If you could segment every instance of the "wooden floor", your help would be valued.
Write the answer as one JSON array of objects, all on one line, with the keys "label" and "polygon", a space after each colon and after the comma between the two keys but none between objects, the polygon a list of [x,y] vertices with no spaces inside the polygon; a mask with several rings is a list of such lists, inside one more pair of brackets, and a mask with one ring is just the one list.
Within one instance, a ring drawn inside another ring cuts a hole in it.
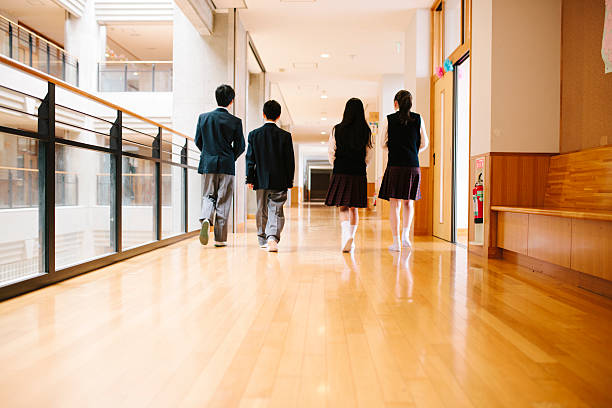
[{"label": "wooden floor", "polygon": [[418,239],[413,254],[393,254],[384,249],[390,244],[387,226],[374,219],[361,223],[355,256],[341,254],[338,249],[339,230],[335,211],[319,207],[295,209],[288,216],[286,232],[277,255],[259,250],[253,231],[234,237],[231,248],[202,247],[195,238],[0,304],[0,406],[5,407],[380,407],[612,407],[612,301],[500,261],[485,262],[446,242],[428,238]]}]

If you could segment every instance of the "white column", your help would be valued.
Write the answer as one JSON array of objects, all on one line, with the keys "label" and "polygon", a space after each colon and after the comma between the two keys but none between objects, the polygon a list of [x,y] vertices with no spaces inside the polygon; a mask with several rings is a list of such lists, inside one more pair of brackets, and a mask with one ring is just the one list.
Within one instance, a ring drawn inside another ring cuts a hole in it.
[{"label": "white column", "polygon": [[98,25],[95,13],[95,1],[89,1],[84,4],[83,12],[81,17],[77,17],[69,13],[66,13],[65,30],[65,48],[68,54],[78,59],[79,63],[79,87],[88,92],[97,92],[97,65],[105,51],[105,44],[106,30]]},{"label": "white column", "polygon": [[[248,80],[247,75],[247,48],[248,44],[246,31],[240,19],[239,13],[232,10],[229,14],[235,23],[234,40],[234,55],[229,55],[230,59],[235,58],[233,66],[234,74],[234,86],[236,93],[236,97],[234,105],[234,114],[238,117],[242,119],[243,129],[246,132]],[[242,225],[246,226],[247,214],[247,188],[245,184],[246,174],[246,153],[243,153],[236,163],[236,172],[235,199],[234,203],[235,213],[235,228]]]},{"label": "white column", "polygon": [[[229,14],[215,14],[214,33],[205,37],[201,35],[179,8],[175,6],[173,32],[174,65],[173,86],[173,129],[194,137],[198,117],[200,114],[214,109],[217,105],[215,98],[215,89],[221,84],[229,84],[233,81],[229,74],[228,63],[230,55],[228,48],[229,26]],[[189,194],[188,210],[190,231],[200,226],[197,221],[201,208],[201,177],[194,177],[194,172],[190,171],[188,184]]]}]

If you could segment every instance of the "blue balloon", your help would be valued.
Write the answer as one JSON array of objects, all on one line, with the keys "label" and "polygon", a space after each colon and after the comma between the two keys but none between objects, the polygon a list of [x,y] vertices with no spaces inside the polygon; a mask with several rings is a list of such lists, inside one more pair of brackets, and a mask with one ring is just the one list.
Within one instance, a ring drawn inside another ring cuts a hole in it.
[{"label": "blue balloon", "polygon": [[450,72],[454,71],[454,67],[452,63],[449,59],[446,59],[444,62],[444,68],[446,72]]}]

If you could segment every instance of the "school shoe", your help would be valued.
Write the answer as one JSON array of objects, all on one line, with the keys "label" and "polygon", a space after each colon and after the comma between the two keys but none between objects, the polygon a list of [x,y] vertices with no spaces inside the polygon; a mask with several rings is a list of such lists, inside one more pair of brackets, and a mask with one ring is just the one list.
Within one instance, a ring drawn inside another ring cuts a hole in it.
[{"label": "school shoe", "polygon": [[270,252],[278,252],[278,244],[275,240],[271,239],[267,241],[267,251]]},{"label": "school shoe", "polygon": [[216,241],[214,245],[216,246],[214,247],[225,247],[227,246],[227,242],[220,242]]},{"label": "school shoe", "polygon": [[202,221],[201,225],[201,229],[199,237],[200,243],[203,245],[207,245],[209,240],[210,222],[206,219]]}]

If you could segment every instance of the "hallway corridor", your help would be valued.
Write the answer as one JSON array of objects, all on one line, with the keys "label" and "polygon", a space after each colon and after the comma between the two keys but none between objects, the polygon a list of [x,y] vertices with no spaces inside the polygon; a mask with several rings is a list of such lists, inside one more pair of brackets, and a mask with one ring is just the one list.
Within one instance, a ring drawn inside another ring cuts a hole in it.
[{"label": "hallway corridor", "polygon": [[278,255],[259,250],[251,219],[247,234],[234,235],[228,248],[201,247],[196,237],[11,300],[0,303],[0,400],[5,407],[295,407],[587,407],[612,407],[612,326],[612,301],[504,262],[468,256],[466,250],[439,240],[418,237],[412,255],[396,255],[386,251],[390,239],[387,225],[377,218],[362,217],[354,255],[340,253],[337,213],[320,205],[289,210],[286,231]]}]

